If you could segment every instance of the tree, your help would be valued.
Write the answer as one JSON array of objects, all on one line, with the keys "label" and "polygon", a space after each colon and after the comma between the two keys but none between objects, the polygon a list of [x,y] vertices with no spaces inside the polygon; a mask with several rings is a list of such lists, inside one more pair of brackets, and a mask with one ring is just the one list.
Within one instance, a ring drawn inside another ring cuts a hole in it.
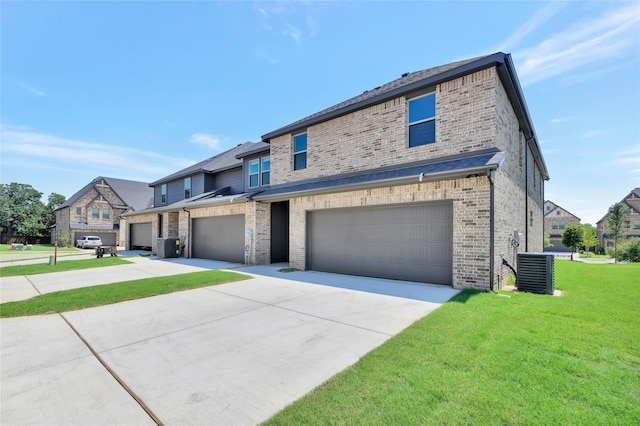
[{"label": "tree", "polygon": [[52,193],[48,196],[48,200],[44,213],[43,222],[46,227],[44,231],[46,235],[49,235],[51,227],[56,224],[55,210],[64,203],[66,199],[63,195],[56,193]]},{"label": "tree", "polygon": [[31,185],[15,183],[9,184],[0,184],[0,226],[3,232],[19,236],[41,236],[44,228],[44,215],[45,207],[41,200],[42,193],[34,189]]},{"label": "tree", "polygon": [[550,240],[550,235],[546,233],[544,233],[543,236],[544,237],[543,240],[544,248],[554,247]]},{"label": "tree", "polygon": [[608,235],[608,237],[614,239],[614,255],[615,261],[617,264],[618,256],[618,239],[624,236],[627,229],[631,226],[628,222],[629,218],[629,207],[620,202],[614,204],[609,208],[605,225]]},{"label": "tree", "polygon": [[582,224],[582,233],[583,239],[582,243],[585,247],[585,251],[589,252],[589,248],[594,247],[598,244],[597,232],[597,228],[590,224]]},{"label": "tree", "polygon": [[582,244],[583,236],[582,230],[582,226],[578,224],[572,224],[565,228],[562,234],[562,244],[566,247],[572,247],[571,260],[573,260],[573,254],[577,248]]}]

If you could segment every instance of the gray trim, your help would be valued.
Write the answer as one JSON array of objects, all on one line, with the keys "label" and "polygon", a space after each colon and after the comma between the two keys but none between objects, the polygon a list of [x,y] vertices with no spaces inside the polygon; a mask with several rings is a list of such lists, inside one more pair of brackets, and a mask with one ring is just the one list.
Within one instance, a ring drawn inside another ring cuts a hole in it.
[{"label": "gray trim", "polygon": [[340,175],[329,178],[312,179],[291,184],[279,185],[253,195],[249,198],[260,201],[282,201],[292,197],[323,194],[381,187],[403,185],[415,183],[451,179],[466,177],[470,175],[486,175],[487,170],[498,170],[504,159],[504,153],[493,149],[489,149],[470,154],[458,155],[406,165],[390,167],[351,174]]}]

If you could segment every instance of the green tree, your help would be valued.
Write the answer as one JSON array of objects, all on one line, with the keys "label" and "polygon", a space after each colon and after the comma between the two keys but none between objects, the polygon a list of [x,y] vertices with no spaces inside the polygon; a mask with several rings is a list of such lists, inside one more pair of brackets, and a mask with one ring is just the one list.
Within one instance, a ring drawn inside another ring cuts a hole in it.
[{"label": "green tree", "polygon": [[[9,184],[0,184],[0,226],[5,233],[23,237],[30,236],[42,236],[42,233],[45,228],[44,219],[45,205],[41,202],[42,193],[34,189],[31,185],[15,183]],[[26,237],[24,241],[26,244]]]},{"label": "green tree", "polygon": [[51,193],[48,197],[48,201],[45,207],[43,221],[46,227],[44,231],[45,235],[50,235],[50,229],[56,222],[55,214],[55,210],[64,203],[66,199],[63,195],[56,193]]},{"label": "green tree", "polygon": [[582,230],[582,226],[578,224],[572,224],[565,228],[562,234],[562,244],[566,247],[572,248],[571,256],[571,260],[573,260],[573,255],[576,249],[582,244],[583,236]]},{"label": "green tree", "polygon": [[581,225],[582,229],[582,238],[583,236],[582,246],[583,244],[587,253],[591,247],[595,248],[598,243],[597,232],[597,228],[589,223]]},{"label": "green tree", "polygon": [[543,238],[544,236],[543,240],[544,248],[548,248],[553,246],[553,245],[550,241],[550,235],[546,233],[544,233]]},{"label": "green tree", "polygon": [[619,202],[614,204],[609,208],[605,225],[606,230],[608,234],[608,237],[614,239],[614,257],[616,264],[618,260],[618,242],[619,238],[623,237],[630,226],[629,221],[629,207],[623,203]]}]

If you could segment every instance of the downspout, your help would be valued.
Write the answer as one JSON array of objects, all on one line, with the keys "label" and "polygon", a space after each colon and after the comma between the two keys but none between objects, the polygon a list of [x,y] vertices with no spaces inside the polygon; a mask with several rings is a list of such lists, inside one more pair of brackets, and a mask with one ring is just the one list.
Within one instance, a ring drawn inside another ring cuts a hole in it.
[{"label": "downspout", "polygon": [[528,161],[529,141],[533,138],[527,139],[525,137],[525,157],[524,162],[525,160],[525,223],[524,221],[525,229],[525,252],[528,252],[528,240],[529,235],[528,216],[529,206],[528,199]]},{"label": "downspout", "polygon": [[487,175],[490,185],[490,266],[490,291],[494,293],[494,251],[495,253],[494,244],[495,213],[494,204],[495,200],[494,187],[494,181],[492,171],[491,169],[487,169]]}]

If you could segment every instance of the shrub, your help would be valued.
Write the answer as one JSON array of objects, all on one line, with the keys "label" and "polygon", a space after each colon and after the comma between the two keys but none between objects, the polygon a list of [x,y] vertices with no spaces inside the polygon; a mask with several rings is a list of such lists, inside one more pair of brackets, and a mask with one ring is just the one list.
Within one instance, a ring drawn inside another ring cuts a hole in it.
[{"label": "shrub", "polygon": [[633,262],[640,262],[640,238],[635,238],[632,240],[619,245],[618,250],[618,260]]}]

